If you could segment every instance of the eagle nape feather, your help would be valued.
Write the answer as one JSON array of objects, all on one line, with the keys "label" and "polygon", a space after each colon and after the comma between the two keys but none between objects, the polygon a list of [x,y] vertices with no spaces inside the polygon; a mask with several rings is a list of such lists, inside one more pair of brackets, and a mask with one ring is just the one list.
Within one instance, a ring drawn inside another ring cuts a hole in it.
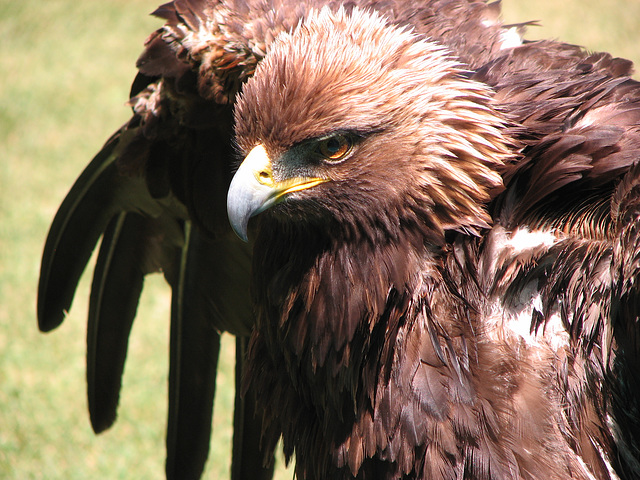
[{"label": "eagle nape feather", "polygon": [[526,41],[521,37],[528,23],[502,25],[499,3],[476,0],[310,1],[175,0],[153,12],[167,22],[147,39],[131,92],[132,118],[106,144],[73,186],[53,222],[43,254],[38,307],[39,327],[46,332],[61,324],[92,251],[102,235],[92,286],[88,321],[87,372],[90,417],[97,433],[115,422],[128,341],[146,274],[161,272],[172,288],[166,478],[200,478],[208,455],[221,332],[236,335],[236,390],[231,478],[271,479],[274,451],[280,442],[299,479],[614,480],[640,478],[640,381],[635,373],[640,367],[638,276],[640,272],[640,84],[632,78],[632,62],[552,40]]}]

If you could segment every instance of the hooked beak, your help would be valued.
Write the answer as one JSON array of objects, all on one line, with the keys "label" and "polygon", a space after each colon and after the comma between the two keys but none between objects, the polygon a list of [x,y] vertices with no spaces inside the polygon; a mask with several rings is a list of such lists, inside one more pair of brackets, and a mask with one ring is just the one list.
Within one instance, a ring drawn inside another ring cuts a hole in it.
[{"label": "hooked beak", "polygon": [[227,210],[230,223],[234,231],[242,240],[247,241],[247,227],[250,218],[266,210],[280,201],[283,197],[289,193],[310,188],[326,180],[318,178],[302,178],[296,177],[276,182],[273,177],[272,164],[264,146],[260,144],[253,148],[246,157],[233,177],[228,191],[227,202]]}]

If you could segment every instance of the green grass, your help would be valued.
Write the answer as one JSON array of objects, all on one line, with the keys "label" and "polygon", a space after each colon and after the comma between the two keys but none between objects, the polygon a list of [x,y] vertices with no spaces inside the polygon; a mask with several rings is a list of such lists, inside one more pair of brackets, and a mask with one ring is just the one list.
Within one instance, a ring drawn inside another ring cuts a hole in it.
[{"label": "green grass", "polygon": [[[91,431],[86,412],[84,361],[88,278],[84,278],[69,317],[59,329],[47,335],[38,333],[35,315],[35,298],[41,250],[49,224],[59,204],[80,171],[109,135],[130,116],[125,103],[135,71],[134,64],[146,36],[161,24],[147,14],[157,6],[153,0],[20,1],[0,0],[0,214],[0,478],[15,479],[162,478],[164,465],[169,302],[171,294],[158,275],[149,278],[132,337],[118,422],[111,430],[97,437]],[[634,0],[611,2],[604,10],[597,1],[503,1],[508,22],[538,19],[547,27],[530,27],[529,38],[556,37],[640,61],[640,2]],[[214,436],[206,478],[228,478],[233,392],[233,339],[224,339],[223,365],[219,380]],[[290,478],[293,473],[279,470],[279,478]]]}]

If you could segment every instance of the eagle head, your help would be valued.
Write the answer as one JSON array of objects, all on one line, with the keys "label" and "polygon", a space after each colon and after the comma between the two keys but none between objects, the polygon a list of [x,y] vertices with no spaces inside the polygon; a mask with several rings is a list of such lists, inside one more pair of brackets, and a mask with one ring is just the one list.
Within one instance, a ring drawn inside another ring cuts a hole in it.
[{"label": "eagle head", "polygon": [[333,235],[396,238],[403,231],[418,228],[433,242],[441,242],[446,229],[475,233],[490,225],[486,204],[502,187],[500,171],[514,149],[505,133],[506,121],[493,104],[491,90],[484,84],[471,80],[461,64],[442,47],[406,29],[388,25],[383,16],[367,11],[324,8],[312,14],[292,32],[280,35],[241,92],[235,108],[235,129],[237,145],[245,157],[233,179],[228,194],[228,215],[237,234],[246,240],[249,218],[268,209],[270,218],[291,219],[299,225],[317,224],[331,229]]}]

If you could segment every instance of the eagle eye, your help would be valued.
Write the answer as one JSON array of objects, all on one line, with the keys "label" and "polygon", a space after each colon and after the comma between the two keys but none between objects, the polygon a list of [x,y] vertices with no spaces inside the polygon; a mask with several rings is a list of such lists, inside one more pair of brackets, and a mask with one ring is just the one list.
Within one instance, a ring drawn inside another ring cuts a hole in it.
[{"label": "eagle eye", "polygon": [[341,134],[336,134],[320,141],[318,145],[318,152],[326,159],[335,162],[344,159],[351,150],[353,145],[352,139],[349,136]]}]

